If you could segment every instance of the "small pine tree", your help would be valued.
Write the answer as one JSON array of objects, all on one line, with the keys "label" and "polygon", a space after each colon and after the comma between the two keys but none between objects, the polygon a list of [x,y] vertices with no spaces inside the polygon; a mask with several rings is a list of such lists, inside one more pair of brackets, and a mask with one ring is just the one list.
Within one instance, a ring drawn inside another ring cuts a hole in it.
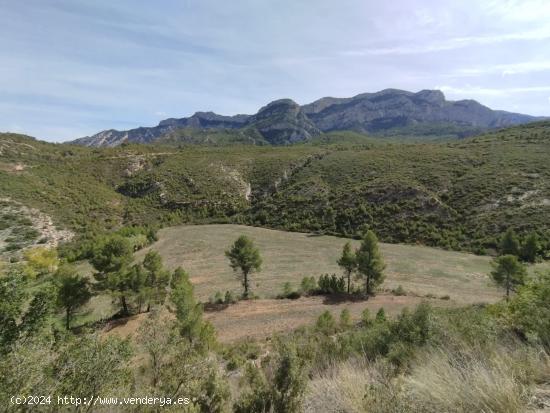
[{"label": "small pine tree", "polygon": [[277,368],[274,376],[272,388],[273,410],[277,413],[298,413],[302,411],[303,398],[307,387],[307,375],[304,359],[299,356],[294,348],[284,347],[280,352]]},{"label": "small pine tree", "polygon": [[520,244],[516,234],[512,228],[509,228],[503,236],[499,245],[500,255],[512,255],[519,256],[520,250]]},{"label": "small pine tree", "polygon": [[345,330],[349,329],[352,325],[351,315],[349,310],[346,308],[341,311],[340,316],[339,323],[340,329]]},{"label": "small pine tree", "polygon": [[152,304],[163,304],[167,293],[167,289],[170,279],[170,273],[164,269],[161,257],[159,253],[151,250],[145,256],[142,265],[146,272],[147,276],[145,280],[145,287],[148,292],[149,303],[148,301],[147,311],[150,311]]},{"label": "small pine tree", "polygon": [[519,262],[517,256],[511,255],[505,255],[494,259],[492,264],[494,269],[491,273],[492,279],[498,284],[506,289],[506,299],[508,300],[511,291],[514,291],[517,286],[524,284],[526,273],[526,269],[524,265]]},{"label": "small pine tree", "polygon": [[367,326],[371,324],[372,322],[370,312],[368,308],[365,308],[361,314],[361,321],[364,326]]},{"label": "small pine tree", "polygon": [[215,304],[223,304],[224,300],[224,296],[222,295],[221,291],[217,291],[214,296],[214,300],[213,300]]},{"label": "small pine tree", "polygon": [[236,300],[232,292],[228,290],[227,290],[225,294],[224,301],[225,304],[233,304],[237,301]]},{"label": "small pine tree", "polygon": [[249,283],[249,276],[254,272],[261,270],[262,261],[259,250],[254,245],[252,241],[244,235],[241,235],[234,243],[231,248],[225,252],[230,261],[230,264],[234,271],[240,271],[240,276],[244,291],[243,298],[248,299],[250,290]]},{"label": "small pine tree", "polygon": [[521,253],[521,259],[528,262],[533,263],[536,261],[539,252],[540,246],[538,236],[536,233],[532,232],[527,237],[524,242],[522,246]]},{"label": "small pine tree", "polygon": [[327,335],[332,334],[336,331],[336,323],[331,313],[327,310],[322,313],[319,317],[316,322],[315,329],[320,332]]},{"label": "small pine tree", "polygon": [[[178,283],[172,290],[170,296],[171,300],[175,307],[175,312],[177,325],[180,335],[186,339],[198,352],[205,352],[216,343],[216,336],[215,331],[210,323],[202,319],[203,311],[202,305],[195,300],[193,286],[185,272],[179,268],[176,271],[179,279]],[[172,280],[176,275],[174,273]]]},{"label": "small pine tree", "polygon": [[383,307],[381,307],[377,312],[375,316],[375,321],[378,322],[385,322],[386,320],[386,316],[385,311]]},{"label": "small pine tree", "polygon": [[365,280],[365,292],[367,296],[372,295],[374,288],[382,283],[384,279],[383,271],[385,267],[381,254],[379,250],[377,237],[370,229],[365,235],[361,244],[360,248],[356,251],[357,269],[358,274]]},{"label": "small pine tree", "polygon": [[94,248],[93,256],[90,261],[98,273],[93,274],[97,281],[95,287],[100,290],[105,290],[110,292],[120,299],[123,314],[129,314],[129,308],[127,300],[128,295],[135,291],[128,279],[133,273],[127,268],[133,259],[133,249],[128,239],[118,235],[115,235],[100,241]]},{"label": "small pine tree", "polygon": [[314,293],[317,289],[317,282],[313,276],[309,277],[304,277],[301,282],[301,286],[300,288],[303,294],[307,294],[308,295]]},{"label": "small pine tree", "polygon": [[58,285],[57,305],[65,311],[65,326],[67,330],[70,328],[70,323],[73,316],[76,311],[90,300],[91,296],[90,285],[89,280],[80,276],[73,267],[66,265],[59,268],[55,275],[55,279]]},{"label": "small pine tree", "polygon": [[293,290],[292,291],[292,286],[290,282],[285,282],[283,286],[283,296],[286,297],[291,294]]},{"label": "small pine tree", "polygon": [[356,257],[352,250],[350,241],[343,246],[342,254],[337,263],[343,270],[347,278],[347,293],[350,294],[351,276],[355,270],[357,265]]}]

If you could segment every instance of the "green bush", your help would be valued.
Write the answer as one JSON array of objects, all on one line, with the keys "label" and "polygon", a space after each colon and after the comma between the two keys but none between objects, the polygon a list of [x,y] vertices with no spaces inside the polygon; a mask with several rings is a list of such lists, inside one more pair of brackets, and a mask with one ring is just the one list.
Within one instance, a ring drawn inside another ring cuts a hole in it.
[{"label": "green bush", "polygon": [[300,285],[300,289],[303,294],[308,295],[312,295],[316,293],[318,288],[317,282],[313,276],[309,277],[305,276],[302,280]]},{"label": "green bush", "polygon": [[315,330],[323,334],[328,335],[335,333],[337,329],[336,323],[330,311],[327,310],[322,313],[317,320],[315,326]]},{"label": "green bush", "polygon": [[283,287],[283,291],[282,294],[277,295],[277,298],[282,299],[297,299],[301,297],[301,293],[302,292],[293,290],[290,282],[286,282]]},{"label": "green bush", "polygon": [[322,294],[338,294],[346,292],[346,283],[344,277],[337,277],[336,274],[328,275],[330,274],[325,274],[320,276],[318,281],[319,291]]},{"label": "green bush", "polygon": [[227,290],[224,297],[224,303],[227,304],[235,304],[237,301],[237,299],[231,291]]},{"label": "green bush", "polygon": [[407,293],[403,287],[401,286],[403,285],[399,285],[399,286],[391,290],[391,293],[396,296],[403,296],[407,295]]}]

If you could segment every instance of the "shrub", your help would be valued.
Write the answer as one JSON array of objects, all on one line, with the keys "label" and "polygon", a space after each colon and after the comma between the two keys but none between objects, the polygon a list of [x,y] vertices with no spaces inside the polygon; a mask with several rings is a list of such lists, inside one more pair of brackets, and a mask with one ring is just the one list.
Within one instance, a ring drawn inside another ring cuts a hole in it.
[{"label": "shrub", "polygon": [[402,286],[403,285],[399,285],[398,287],[391,290],[391,293],[396,296],[403,296],[407,295],[406,291],[405,290]]},{"label": "shrub", "polygon": [[350,328],[352,325],[351,315],[349,310],[346,307],[345,310],[344,308],[340,314],[339,325],[339,326],[342,330],[346,330]]},{"label": "shrub", "polygon": [[319,292],[322,294],[337,294],[345,292],[346,284],[344,277],[337,277],[336,274],[328,275],[330,274],[324,274],[319,277],[318,286],[319,284]]},{"label": "shrub", "polygon": [[378,322],[384,322],[386,321],[386,317],[384,308],[382,306],[377,312],[375,317],[375,321]]},{"label": "shrub", "polygon": [[524,336],[533,341],[541,344],[550,350],[550,272],[544,274],[540,274],[535,278],[519,289],[518,293],[512,300],[509,307],[510,317],[513,327],[521,332]]},{"label": "shrub", "polygon": [[287,295],[285,298],[294,300],[295,299],[299,299],[301,296],[300,292],[296,291],[293,291]]},{"label": "shrub", "polygon": [[362,311],[361,316],[361,322],[363,326],[368,326],[372,323],[372,319],[370,317],[370,312],[368,308],[366,308]]},{"label": "shrub", "polygon": [[282,299],[297,299],[301,297],[301,292],[299,291],[295,291],[293,290],[290,282],[286,282],[283,287],[283,291],[282,294],[277,295],[277,298]]},{"label": "shrub", "polygon": [[313,276],[309,277],[305,277],[302,279],[300,288],[302,293],[306,295],[311,295],[316,293],[317,291],[317,282]]},{"label": "shrub", "polygon": [[336,331],[336,323],[331,313],[327,310],[322,313],[317,320],[315,326],[315,330],[322,333],[326,335],[334,334]]},{"label": "shrub", "polygon": [[237,300],[233,293],[231,291],[227,290],[225,294],[224,301],[225,304],[233,304],[237,302]]},{"label": "shrub", "polygon": [[217,291],[214,295],[214,296],[209,299],[210,303],[215,304],[223,304],[224,302],[224,297],[220,291]]}]

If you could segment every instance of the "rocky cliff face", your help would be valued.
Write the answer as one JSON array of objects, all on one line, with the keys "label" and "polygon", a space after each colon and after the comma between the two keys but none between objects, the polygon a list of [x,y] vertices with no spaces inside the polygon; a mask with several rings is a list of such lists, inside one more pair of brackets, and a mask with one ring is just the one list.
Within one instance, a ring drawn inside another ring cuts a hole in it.
[{"label": "rocky cliff face", "polygon": [[295,143],[309,140],[314,136],[319,135],[321,132],[305,114],[299,105],[295,102],[289,99],[282,99],[270,103],[259,110],[257,114],[253,116],[249,119],[248,126],[257,129],[264,138],[273,145],[282,145]]},{"label": "rocky cliff face", "polygon": [[424,127],[431,128],[432,132],[438,128],[453,128],[453,133],[457,136],[462,136],[474,130],[478,131],[521,124],[540,119],[531,116],[501,111],[495,111],[473,100],[447,101],[440,90],[424,90],[416,93],[393,89],[388,89],[375,93],[365,93],[349,98],[340,98],[326,97],[301,107],[291,99],[283,99],[272,102],[259,110],[257,114],[228,116],[219,115],[212,112],[198,112],[187,118],[172,118],[161,121],[157,127],[143,127],[126,131],[107,130],[92,136],[78,139],[72,143],[90,146],[116,146],[124,142],[145,143],[153,142],[175,130],[185,128],[202,129],[245,129],[257,131],[268,142],[273,145],[283,145],[306,141],[323,132],[338,130],[352,130],[360,132],[381,133],[399,129],[403,134],[421,135]]},{"label": "rocky cliff face", "polygon": [[401,128],[422,123],[461,125],[486,129],[497,127],[501,127],[524,123],[534,120],[531,116],[492,110],[473,100],[447,101],[441,91],[435,90],[424,90],[417,93],[391,89],[375,93],[358,95],[352,98],[339,99],[335,98],[324,98],[303,107],[304,112],[322,131],[341,130],[353,130],[361,132],[378,132],[397,127]]},{"label": "rocky cliff face", "polygon": [[142,127],[126,131],[108,130],[100,132],[92,136],[78,139],[72,142],[73,143],[88,146],[106,146],[108,147],[117,146],[125,142],[140,143],[151,143],[177,129],[186,128],[206,129],[210,128],[215,129],[223,128],[228,129],[234,129],[243,127],[250,116],[246,115],[225,116],[216,114],[212,112],[197,112],[190,117],[178,119],[172,118],[161,121],[157,127]]}]

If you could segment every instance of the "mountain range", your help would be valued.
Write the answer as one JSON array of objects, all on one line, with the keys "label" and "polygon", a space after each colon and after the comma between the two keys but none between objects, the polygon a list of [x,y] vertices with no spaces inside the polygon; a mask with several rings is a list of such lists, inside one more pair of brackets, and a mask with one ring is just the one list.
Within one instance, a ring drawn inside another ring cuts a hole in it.
[{"label": "mountain range", "polygon": [[347,130],[383,136],[450,137],[460,138],[492,129],[516,125],[544,119],[539,117],[491,109],[474,100],[448,101],[440,90],[423,90],[417,93],[394,89],[386,89],[375,93],[363,93],[350,98],[340,98],[326,97],[302,106],[290,99],[276,100],[263,107],[254,115],[243,115],[225,116],[210,112],[198,112],[187,118],[169,118],[152,127],[141,127],[125,131],[108,130],[70,142],[74,144],[97,147],[104,146],[117,146],[125,142],[136,143],[177,142],[207,143],[217,140],[222,133],[226,140],[259,144],[284,145],[308,141],[326,132]]}]

